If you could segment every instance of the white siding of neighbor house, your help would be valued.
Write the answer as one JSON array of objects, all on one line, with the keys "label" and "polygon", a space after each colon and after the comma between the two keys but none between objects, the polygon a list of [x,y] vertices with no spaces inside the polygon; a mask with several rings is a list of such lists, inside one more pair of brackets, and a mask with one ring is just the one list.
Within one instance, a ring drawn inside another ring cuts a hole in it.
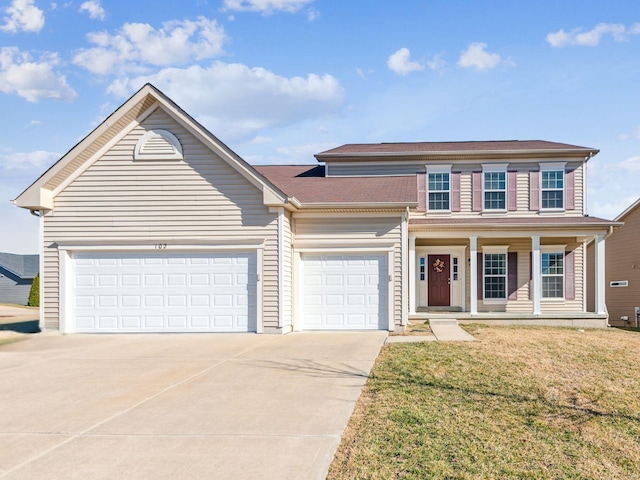
[{"label": "white siding of neighbor house", "polygon": [[394,257],[392,269],[389,273],[393,275],[394,281],[393,309],[394,313],[393,321],[396,326],[401,325],[402,291],[401,287],[402,275],[401,238],[401,212],[395,216],[370,216],[355,214],[346,216],[338,214],[334,216],[309,217],[299,216],[295,217],[295,228],[294,245],[298,248],[311,245],[320,250],[326,247],[327,254],[333,251],[339,252],[340,248],[358,248],[375,249],[378,244],[383,250],[388,246],[392,246]]},{"label": "white siding of neighbor house", "polygon": [[[263,324],[266,329],[278,327],[277,215],[264,206],[262,192],[159,108],[123,138],[55,197],[54,210],[44,217],[45,273],[44,295],[46,327],[55,329],[59,327],[58,256],[57,243],[82,242],[107,245],[114,242],[153,246],[157,241],[172,244],[207,243],[219,244],[228,241],[265,240],[263,264]],[[148,129],[165,129],[174,134],[182,143],[184,160],[133,160],[133,152],[137,141]]]}]

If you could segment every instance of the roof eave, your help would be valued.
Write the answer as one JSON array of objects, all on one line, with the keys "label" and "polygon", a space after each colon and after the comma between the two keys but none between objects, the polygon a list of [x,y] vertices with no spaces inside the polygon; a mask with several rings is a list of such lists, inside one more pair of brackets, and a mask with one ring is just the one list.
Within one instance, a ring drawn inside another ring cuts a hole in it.
[{"label": "roof eave", "polygon": [[547,157],[555,156],[568,157],[583,157],[587,159],[592,157],[599,153],[598,149],[583,148],[585,149],[528,149],[524,150],[520,149],[516,150],[476,150],[454,151],[422,151],[410,152],[406,151],[388,152],[360,152],[330,153],[324,152],[316,154],[315,157],[318,161],[337,160],[346,160],[357,157],[374,157],[387,158],[400,156],[425,157],[467,157],[471,158],[485,156],[516,158]]}]

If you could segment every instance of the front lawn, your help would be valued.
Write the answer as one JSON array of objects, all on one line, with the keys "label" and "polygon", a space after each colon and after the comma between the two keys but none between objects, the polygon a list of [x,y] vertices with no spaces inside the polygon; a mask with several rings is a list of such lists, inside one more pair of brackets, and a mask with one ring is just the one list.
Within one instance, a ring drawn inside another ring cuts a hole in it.
[{"label": "front lawn", "polygon": [[640,333],[617,330],[585,330],[542,327],[486,327],[474,325],[467,328],[479,341],[464,343],[432,342],[388,345],[381,352],[348,426],[329,473],[330,479],[640,479]]}]

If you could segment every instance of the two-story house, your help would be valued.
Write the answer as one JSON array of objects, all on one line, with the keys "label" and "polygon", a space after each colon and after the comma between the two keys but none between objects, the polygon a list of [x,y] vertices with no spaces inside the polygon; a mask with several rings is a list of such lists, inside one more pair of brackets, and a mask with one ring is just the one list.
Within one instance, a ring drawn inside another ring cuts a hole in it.
[{"label": "two-story house", "polygon": [[[297,330],[342,329],[380,329],[402,331],[410,320],[455,316],[459,321],[594,326],[606,326],[607,316],[604,300],[604,242],[616,222],[585,216],[585,168],[596,149],[543,141],[434,142],[345,145],[316,155],[319,165],[250,166],[157,89],[147,84],[65,155],[14,201],[41,217],[43,277],[41,327],[69,332],[231,332],[286,333]],[[593,239],[599,256],[593,272],[585,271],[585,244]],[[586,311],[586,275],[592,275],[597,289],[594,312]]]}]

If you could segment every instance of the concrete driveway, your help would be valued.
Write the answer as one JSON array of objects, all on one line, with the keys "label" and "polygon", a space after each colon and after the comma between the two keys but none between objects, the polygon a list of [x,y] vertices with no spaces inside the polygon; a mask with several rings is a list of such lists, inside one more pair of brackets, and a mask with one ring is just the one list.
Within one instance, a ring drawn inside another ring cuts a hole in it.
[{"label": "concrete driveway", "polygon": [[366,378],[386,336],[385,332],[335,332],[327,333],[299,333],[282,336],[242,334],[70,335],[39,334],[18,343],[0,346],[0,478],[7,479],[323,479]]}]

